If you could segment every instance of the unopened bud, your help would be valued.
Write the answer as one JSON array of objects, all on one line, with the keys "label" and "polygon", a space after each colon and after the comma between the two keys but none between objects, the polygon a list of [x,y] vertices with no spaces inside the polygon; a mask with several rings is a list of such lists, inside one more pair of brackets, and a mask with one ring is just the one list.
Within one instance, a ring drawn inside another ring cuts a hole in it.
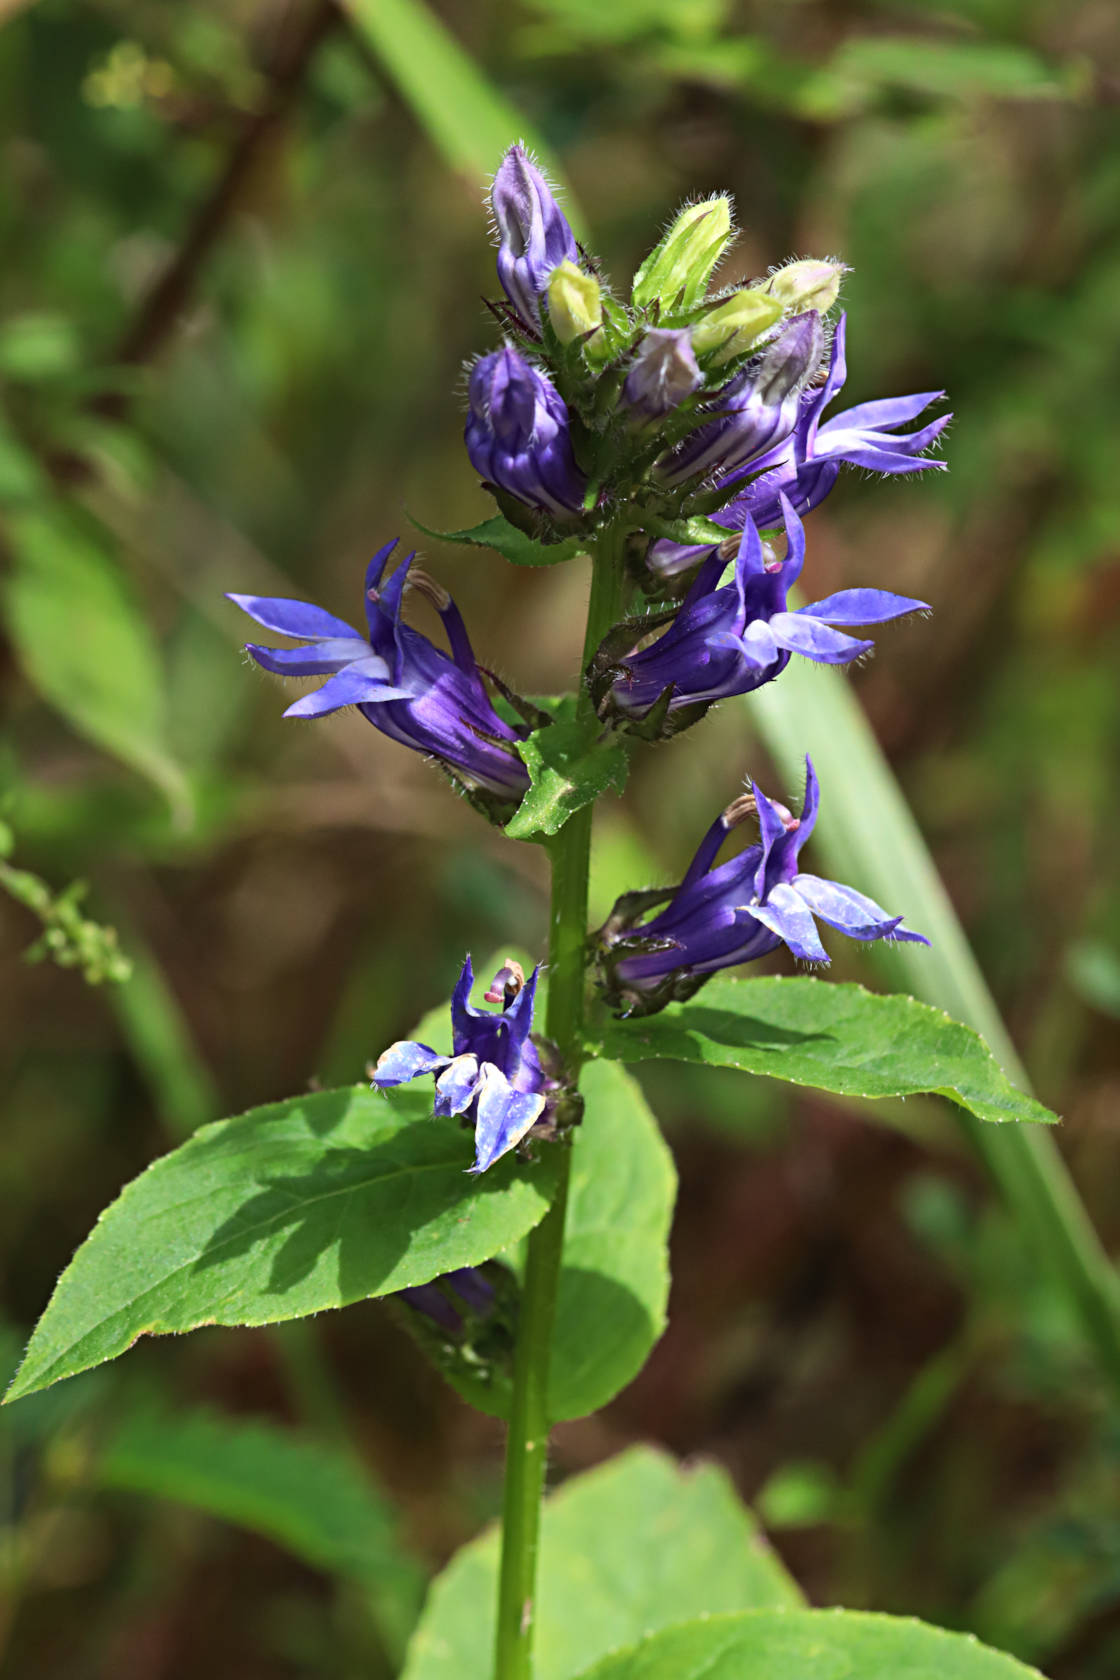
[{"label": "unopened bud", "polygon": [[685,329],[651,329],[644,335],[625,382],[622,395],[624,403],[642,418],[658,418],[669,412],[694,392],[703,381],[693,353],[690,330]]},{"label": "unopened bud", "polygon": [[714,351],[713,365],[718,366],[748,351],[763,333],[778,320],[783,312],[783,306],[778,299],[759,289],[744,289],[714,305],[693,328],[692,337],[694,349],[699,356]]},{"label": "unopened bud", "polygon": [[837,299],[843,275],[847,272],[847,265],[833,261],[817,259],[804,259],[787,264],[772,275],[766,285],[766,292],[780,304],[782,310],[792,313],[813,310],[823,315],[834,305]]},{"label": "unopened bud", "polygon": [[659,299],[666,309],[690,309],[701,299],[714,269],[733,238],[730,198],[721,195],[689,206],[682,210],[667,233],[641,265],[634,279],[632,298],[637,307],[647,307]]},{"label": "unopened bud", "polygon": [[567,344],[598,331],[602,323],[601,287],[595,276],[584,273],[572,260],[566,259],[553,270],[547,285],[548,306],[551,323],[561,343]]}]

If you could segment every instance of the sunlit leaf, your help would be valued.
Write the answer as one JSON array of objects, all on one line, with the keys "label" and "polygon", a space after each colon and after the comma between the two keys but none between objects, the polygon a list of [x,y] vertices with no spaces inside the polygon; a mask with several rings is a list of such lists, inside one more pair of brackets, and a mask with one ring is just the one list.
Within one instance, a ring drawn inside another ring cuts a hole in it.
[{"label": "sunlit leaf", "polygon": [[[601,1655],[676,1622],[710,1612],[772,1607],[786,1614],[801,1602],[799,1592],[739,1501],[725,1472],[710,1464],[683,1470],[661,1452],[638,1446],[585,1475],[571,1479],[546,1501],[542,1523],[534,1645],[534,1680],[568,1680]],[[491,1668],[499,1535],[492,1529],[460,1551],[433,1585],[410,1649],[403,1680],[488,1680]]]},{"label": "sunlit leaf", "polygon": [[431,1094],[418,1089],[381,1095],[356,1087],[298,1097],[207,1126],[132,1182],[106,1212],[61,1277],[7,1397],[11,1400],[121,1354],[141,1336],[183,1331],[206,1324],[255,1325],[295,1318],[422,1283],[455,1268],[474,1265],[516,1242],[544,1216],[554,1183],[555,1159],[546,1149],[532,1167],[510,1156],[484,1175],[470,1176],[471,1143],[456,1121],[431,1119]]},{"label": "sunlit leaf", "polygon": [[581,1672],[579,1680],[1028,1680],[1037,1673],[1004,1654],[981,1646],[971,1636],[947,1632],[912,1620],[832,1609],[816,1611],[752,1611],[737,1615],[715,1616],[666,1630]]},{"label": "sunlit leaf", "polygon": [[626,1021],[610,1021],[592,1034],[590,1050],[628,1062],[661,1058],[728,1067],[842,1094],[870,1098],[929,1092],[942,1095],[987,1121],[1053,1121],[1057,1117],[1011,1085],[978,1035],[941,1012],[906,996],[874,994],[857,985],[801,977],[748,979],[716,977],[689,1003],[671,1005],[658,1015]]}]

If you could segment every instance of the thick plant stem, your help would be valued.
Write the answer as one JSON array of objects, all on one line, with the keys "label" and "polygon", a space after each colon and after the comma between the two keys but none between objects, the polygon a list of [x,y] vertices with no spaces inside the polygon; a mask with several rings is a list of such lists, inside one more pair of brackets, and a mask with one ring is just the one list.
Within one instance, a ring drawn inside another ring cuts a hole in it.
[{"label": "thick plant stem", "polygon": [[[562,1258],[571,1155],[562,1143],[557,1191],[549,1212],[529,1236],[520,1310],[507,1447],[495,1654],[495,1680],[530,1680],[538,1540],[548,1441],[548,1383],[557,1290]],[[584,1002],[588,888],[593,808],[590,804],[574,814],[551,843],[552,881],[548,970],[549,991],[546,1029],[573,1080],[579,1076]],[[593,553],[593,570],[581,674],[601,640],[620,615],[625,584],[622,557],[625,531],[607,531]],[[578,710],[586,715],[592,704],[581,682]]]}]

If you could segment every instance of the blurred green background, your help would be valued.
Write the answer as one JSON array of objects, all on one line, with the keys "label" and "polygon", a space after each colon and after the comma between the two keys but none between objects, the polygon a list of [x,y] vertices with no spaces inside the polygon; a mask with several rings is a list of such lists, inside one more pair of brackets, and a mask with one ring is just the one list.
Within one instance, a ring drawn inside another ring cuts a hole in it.
[{"label": "blurred green background", "polygon": [[[415,517],[454,530],[488,513],[462,452],[463,364],[493,336],[481,299],[496,290],[478,176],[523,131],[561,166],[608,271],[621,285],[684,196],[730,188],[743,232],[722,277],[751,277],[791,255],[836,254],[849,263],[849,400],[947,386],[955,412],[944,475],[876,484],[850,473],[809,525],[813,594],[871,581],[934,602],[935,618],[879,633],[876,659],[851,679],[904,787],[1040,1096],[1066,1117],[1060,1143],[1105,1244],[1120,1243],[1120,866],[1120,469],[1120,15],[1110,0],[646,0],[455,3],[300,0],[0,0],[0,514],[3,518],[0,791],[3,1118],[0,1354],[10,1365],[67,1258],[122,1183],[196,1124],[308,1086],[346,1082],[448,989],[464,952],[544,942],[544,858],[494,833],[423,764],[349,714],[315,726],[281,722],[282,692],[240,654],[243,625],[223,590],[302,595],[353,618],[365,559]],[[643,1437],[726,1463],[813,1601],[904,1611],[975,1631],[1066,1680],[1108,1680],[1120,1671],[1120,1414],[1066,1306],[936,1104],[847,1108],[739,1079],[659,1067],[643,1077],[682,1171],[670,1329],[641,1378],[602,1414],[556,1432],[557,1478]],[[390,1309],[370,1304],[284,1332],[215,1332],[141,1346],[122,1363],[4,1413],[0,1667],[39,1680],[391,1675],[424,1577],[496,1510],[502,1433],[443,1388]],[[603,814],[596,910],[625,887],[672,879],[747,769],[791,794],[739,706],[640,761],[624,801]],[[520,573],[489,554],[425,541],[428,566],[456,593],[483,659],[529,692],[568,685],[581,636],[584,566]],[[119,958],[84,915],[114,928],[133,977],[114,980]],[[47,960],[20,962],[47,928]]]}]

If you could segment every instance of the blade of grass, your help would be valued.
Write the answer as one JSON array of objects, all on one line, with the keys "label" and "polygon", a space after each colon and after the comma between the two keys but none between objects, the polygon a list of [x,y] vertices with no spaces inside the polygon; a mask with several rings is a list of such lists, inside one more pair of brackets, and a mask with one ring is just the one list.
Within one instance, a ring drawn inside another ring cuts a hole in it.
[{"label": "blade of grass", "polygon": [[[341,0],[345,12],[451,168],[481,185],[487,185],[507,147],[520,139],[533,150],[558,185],[563,183],[548,148],[437,18],[418,0]],[[578,238],[582,230],[569,194],[564,206]]]},{"label": "blade of grass", "polygon": [[[833,874],[905,913],[908,923],[931,938],[931,949],[906,944],[874,947],[888,983],[939,1007],[980,1032],[1009,1076],[1026,1091],[1030,1084],[921,835],[848,680],[835,671],[794,660],[778,682],[752,695],[750,715],[783,773],[796,786],[804,775],[804,753],[810,752],[824,791],[824,817],[816,833],[820,851]],[[1120,1284],[1054,1141],[1040,1127],[989,1127],[962,1112],[955,1116],[995,1181],[1027,1241],[1037,1248],[1067,1293],[1105,1372],[1120,1388]]]}]

